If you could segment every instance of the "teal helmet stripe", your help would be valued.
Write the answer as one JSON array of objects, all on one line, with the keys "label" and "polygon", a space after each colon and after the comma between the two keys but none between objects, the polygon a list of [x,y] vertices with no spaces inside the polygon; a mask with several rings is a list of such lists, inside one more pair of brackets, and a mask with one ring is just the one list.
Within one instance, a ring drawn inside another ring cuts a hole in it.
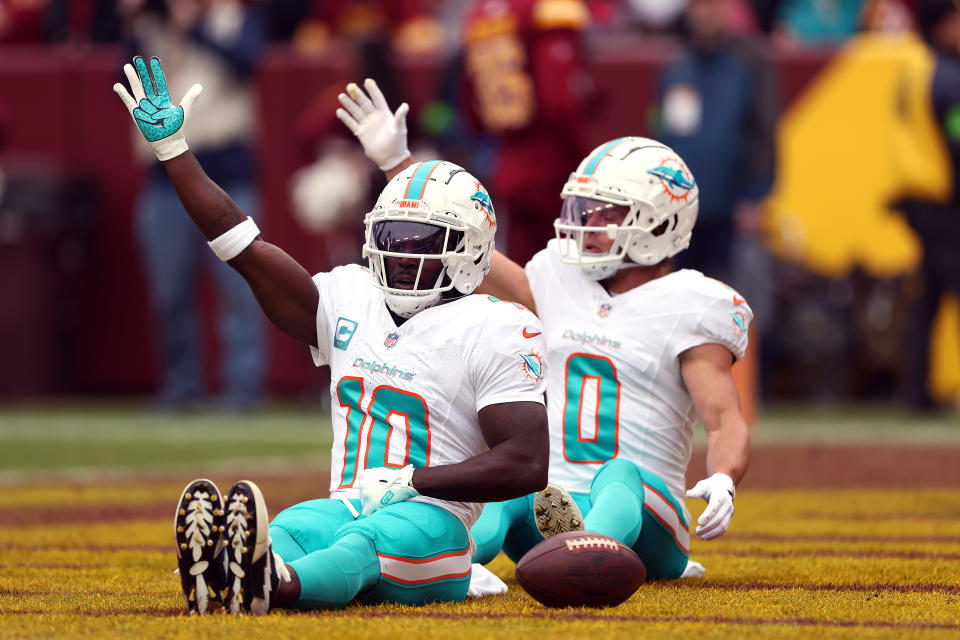
[{"label": "teal helmet stripe", "polygon": [[438,160],[424,161],[417,167],[411,176],[404,196],[405,199],[417,200],[421,200],[428,180],[431,174],[442,161]]},{"label": "teal helmet stripe", "polygon": [[610,153],[612,149],[624,141],[630,139],[627,137],[621,137],[609,142],[596,151],[592,158],[591,158],[583,172],[583,174],[588,176],[593,174],[602,159]]}]

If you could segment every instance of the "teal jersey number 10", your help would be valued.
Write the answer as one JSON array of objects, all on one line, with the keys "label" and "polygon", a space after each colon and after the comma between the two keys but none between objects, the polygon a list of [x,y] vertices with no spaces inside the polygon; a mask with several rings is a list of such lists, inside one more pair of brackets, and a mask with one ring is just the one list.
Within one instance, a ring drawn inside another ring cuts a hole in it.
[{"label": "teal jersey number 10", "polygon": [[[418,395],[385,385],[374,388],[365,410],[361,407],[364,399],[364,380],[357,377],[344,377],[336,384],[337,396],[340,406],[347,408],[343,471],[339,488],[348,488],[353,486],[358,469],[386,466],[397,468],[410,464],[417,468],[429,466],[431,437],[429,423],[429,411],[424,399]],[[405,424],[406,451],[402,463],[391,463],[388,458],[391,440],[396,437],[403,437],[395,433],[395,424]],[[361,437],[366,433],[366,453],[361,467],[360,463]]]}]

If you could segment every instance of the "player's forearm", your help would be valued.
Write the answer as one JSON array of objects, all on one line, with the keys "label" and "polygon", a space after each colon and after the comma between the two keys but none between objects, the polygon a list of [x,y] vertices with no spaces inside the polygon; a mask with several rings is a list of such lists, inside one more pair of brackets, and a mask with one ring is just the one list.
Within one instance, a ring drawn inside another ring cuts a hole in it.
[{"label": "player's forearm", "polygon": [[491,502],[508,500],[541,490],[547,482],[548,452],[546,448],[530,447],[521,443],[507,441],[479,455],[457,464],[415,469],[412,486],[422,495],[448,500],[472,502]]},{"label": "player's forearm", "polygon": [[738,410],[732,408],[718,415],[718,423],[715,429],[707,428],[707,452],[706,463],[708,475],[716,473],[723,473],[728,475],[737,486],[745,474],[749,464],[750,448],[749,428]]},{"label": "player's forearm", "polygon": [[188,151],[163,163],[167,173],[185,209],[207,240],[213,240],[235,226],[246,220],[246,215],[226,193],[208,177],[192,153]]},{"label": "player's forearm", "polygon": [[536,314],[536,308],[529,282],[524,268],[499,251],[495,251],[491,256],[490,271],[484,278],[476,292],[481,294],[494,296],[502,300],[520,303]]}]

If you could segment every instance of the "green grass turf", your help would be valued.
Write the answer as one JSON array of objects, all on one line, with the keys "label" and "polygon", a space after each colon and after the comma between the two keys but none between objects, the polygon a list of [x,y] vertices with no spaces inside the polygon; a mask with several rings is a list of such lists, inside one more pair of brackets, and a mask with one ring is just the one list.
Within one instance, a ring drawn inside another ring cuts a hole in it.
[{"label": "green grass turf", "polygon": [[[753,430],[752,439],[755,444],[809,444],[813,443],[886,444],[902,443],[918,445],[927,444],[960,445],[960,415],[953,413],[943,413],[919,415],[907,413],[895,405],[877,404],[797,405],[779,404],[765,408]],[[705,443],[702,429],[698,429],[696,443]]]},{"label": "green grass turf", "polygon": [[276,462],[297,461],[323,466],[328,464],[332,436],[328,413],[280,406],[244,415],[209,412],[174,414],[149,413],[135,406],[92,404],[50,407],[20,406],[0,407],[0,480],[36,477],[53,471],[97,474],[118,471],[153,472],[188,466],[200,462],[217,464],[244,461]]},{"label": "green grass turf", "polygon": [[[133,404],[102,402],[46,405],[0,404],[0,481],[14,481],[64,473],[98,475],[124,471],[149,472],[188,467],[199,462],[228,465],[237,462],[281,465],[288,462],[321,467],[328,465],[332,434],[327,411],[293,405],[276,405],[259,412],[238,415],[209,412],[174,414],[150,413]],[[752,434],[755,445],[783,443],[936,443],[960,445],[960,418],[952,415],[912,416],[888,406],[795,406],[779,405],[766,408]],[[703,431],[698,428],[695,443],[704,444]]]}]

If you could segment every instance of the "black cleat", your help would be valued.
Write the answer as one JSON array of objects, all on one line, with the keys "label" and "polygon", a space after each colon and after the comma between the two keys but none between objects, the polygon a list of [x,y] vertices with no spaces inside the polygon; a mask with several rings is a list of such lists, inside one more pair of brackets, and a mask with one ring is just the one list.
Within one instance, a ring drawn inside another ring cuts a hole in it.
[{"label": "black cleat", "polygon": [[175,518],[175,536],[177,548],[179,574],[189,614],[205,614],[223,607],[223,594],[226,584],[223,499],[215,484],[208,479],[198,479],[187,485],[180,497]]},{"label": "black cleat", "polygon": [[243,480],[235,484],[226,496],[226,541],[228,561],[227,568],[227,586],[224,604],[229,613],[250,613],[261,615],[268,613],[271,607],[271,598],[275,593],[281,579],[290,580],[288,570],[280,558],[273,553],[269,533],[269,518],[264,499],[258,487],[252,482]]}]

